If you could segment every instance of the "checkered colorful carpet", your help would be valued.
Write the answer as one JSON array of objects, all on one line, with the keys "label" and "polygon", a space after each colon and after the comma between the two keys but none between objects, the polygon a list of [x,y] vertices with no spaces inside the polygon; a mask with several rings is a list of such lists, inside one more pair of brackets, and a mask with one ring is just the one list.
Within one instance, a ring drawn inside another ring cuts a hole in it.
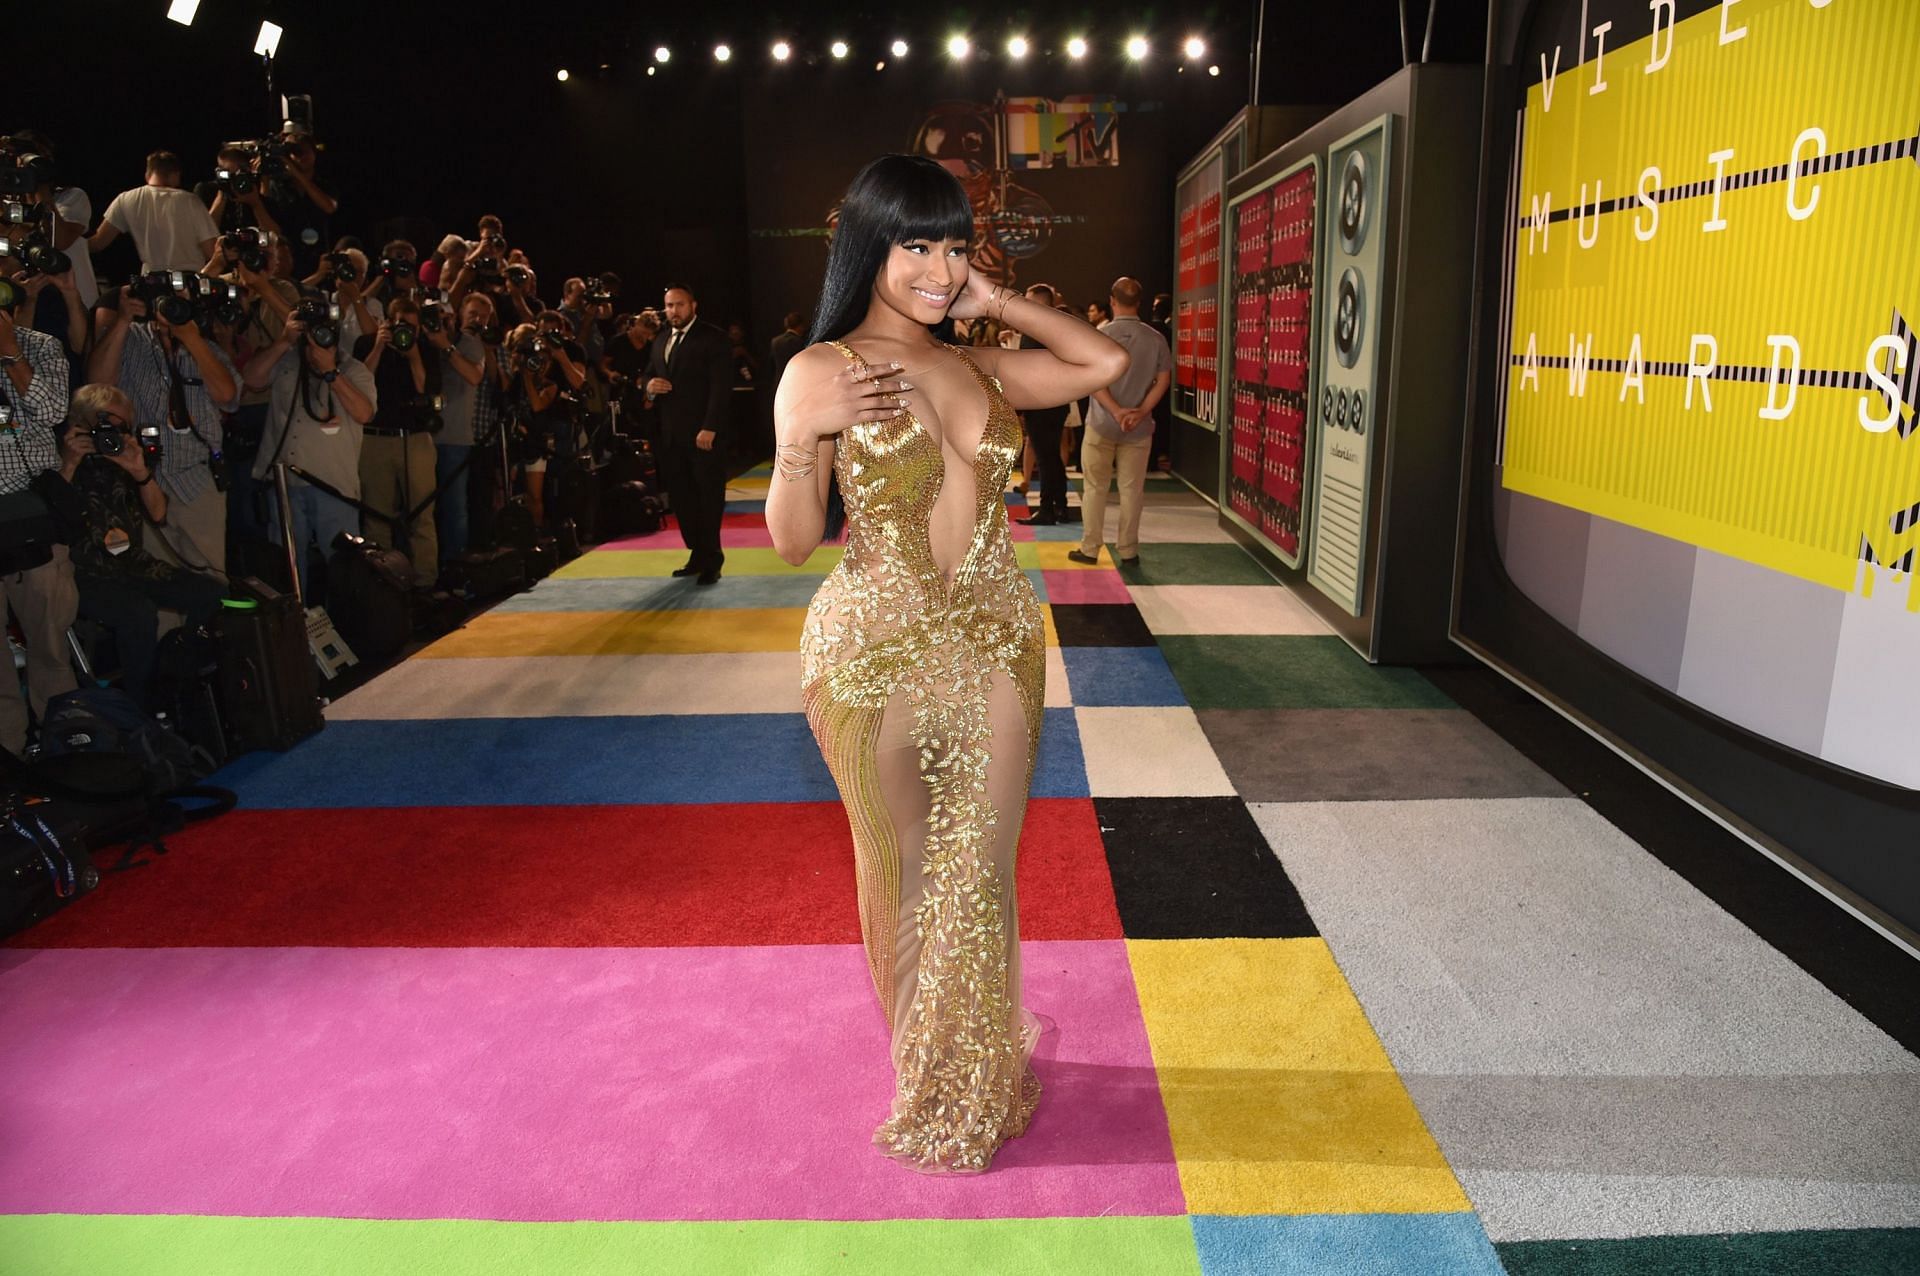
[{"label": "checkered colorful carpet", "polygon": [[1018,529],[1020,557],[1049,611],[1048,714],[1019,868],[1028,1003],[1061,1025],[1041,1043],[1042,1110],[985,1177],[936,1179],[905,1172],[868,1145],[890,1097],[886,1031],[862,964],[846,821],[800,714],[796,644],[806,603],[835,551],[790,569],[767,546],[760,472],[735,481],[725,580],[705,590],[667,574],[685,558],[673,532],[600,547],[332,706],[326,731],[285,755],[251,755],[227,771],[244,805],[0,952],[0,1271],[19,1276],[362,1276],[369,1273],[889,1273],[1045,1276],[1454,1276],[1522,1272],[1909,1271],[1920,1214],[1920,1063],[1673,876],[1415,672],[1369,668],[1219,532],[1212,510],[1165,479],[1152,482],[1138,566],[1083,568],[1064,558],[1078,527]]}]

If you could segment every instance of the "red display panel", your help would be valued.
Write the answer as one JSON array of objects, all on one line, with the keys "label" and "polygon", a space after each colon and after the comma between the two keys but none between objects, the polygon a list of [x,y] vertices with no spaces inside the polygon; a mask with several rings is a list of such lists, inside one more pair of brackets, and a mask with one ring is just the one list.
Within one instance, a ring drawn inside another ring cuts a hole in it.
[{"label": "red display panel", "polygon": [[1235,204],[1231,303],[1234,322],[1231,362],[1232,387],[1225,500],[1229,509],[1257,531],[1290,563],[1297,563],[1301,548],[1303,489],[1311,392],[1311,307],[1314,276],[1316,169],[1311,164]]},{"label": "red display panel", "polygon": [[1179,185],[1176,202],[1179,220],[1176,285],[1174,297],[1174,409],[1206,426],[1219,423],[1219,301],[1223,160],[1217,154]]}]

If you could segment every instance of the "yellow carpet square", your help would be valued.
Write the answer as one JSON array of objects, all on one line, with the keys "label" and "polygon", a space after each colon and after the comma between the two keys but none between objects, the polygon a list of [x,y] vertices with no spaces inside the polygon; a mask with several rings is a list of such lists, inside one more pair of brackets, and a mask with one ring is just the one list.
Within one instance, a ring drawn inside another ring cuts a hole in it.
[{"label": "yellow carpet square", "polygon": [[1471,1207],[1322,939],[1128,941],[1128,948],[1190,1213],[1223,1215],[1460,1212]]},{"label": "yellow carpet square", "polygon": [[491,612],[417,653],[423,658],[492,656],[496,657],[797,651],[806,608],[730,608],[713,610],[526,612]]},{"label": "yellow carpet square", "polygon": [[[685,549],[656,550],[595,550],[558,569],[552,575],[557,579],[667,577],[688,560]],[[838,563],[843,552],[841,546],[821,546],[801,565],[796,567],[782,560],[774,549],[764,547],[726,549],[723,575],[824,575]]]}]

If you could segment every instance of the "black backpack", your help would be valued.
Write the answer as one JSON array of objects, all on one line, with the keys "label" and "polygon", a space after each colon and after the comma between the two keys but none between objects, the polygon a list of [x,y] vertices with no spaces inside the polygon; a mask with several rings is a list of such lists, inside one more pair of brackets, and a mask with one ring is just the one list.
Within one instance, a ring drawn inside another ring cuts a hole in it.
[{"label": "black backpack", "polygon": [[41,755],[50,758],[76,754],[124,755],[136,762],[145,776],[149,793],[163,794],[195,784],[217,770],[218,762],[207,750],[194,745],[146,713],[127,693],[113,688],[81,688],[50,699],[41,726]]}]

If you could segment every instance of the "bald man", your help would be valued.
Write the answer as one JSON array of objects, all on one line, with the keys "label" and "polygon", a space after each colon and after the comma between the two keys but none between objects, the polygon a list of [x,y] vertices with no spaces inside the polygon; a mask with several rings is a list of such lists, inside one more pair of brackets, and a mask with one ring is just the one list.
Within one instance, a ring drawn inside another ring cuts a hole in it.
[{"label": "bald man", "polygon": [[1082,446],[1082,544],[1067,555],[1079,563],[1096,564],[1104,530],[1104,517],[1109,483],[1118,477],[1120,521],[1114,549],[1119,563],[1135,562],[1139,554],[1139,527],[1144,497],[1144,481],[1153,440],[1153,411],[1170,386],[1172,362],[1167,340],[1139,315],[1144,288],[1136,278],[1122,276],[1111,285],[1110,298],[1114,319],[1101,330],[1125,348],[1131,358],[1127,372],[1115,383],[1094,393]]}]

